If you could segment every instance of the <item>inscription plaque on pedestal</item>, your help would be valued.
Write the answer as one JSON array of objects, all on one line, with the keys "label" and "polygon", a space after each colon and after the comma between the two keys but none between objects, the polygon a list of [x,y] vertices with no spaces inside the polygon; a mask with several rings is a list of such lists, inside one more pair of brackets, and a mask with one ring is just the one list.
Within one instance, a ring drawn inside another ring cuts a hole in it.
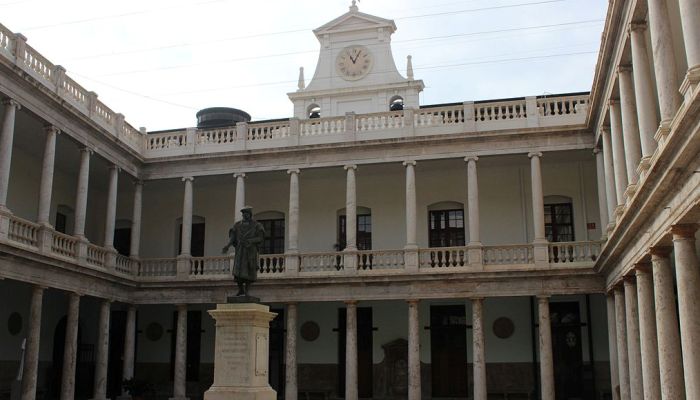
[{"label": "inscription plaque on pedestal", "polygon": [[276,314],[269,312],[269,307],[260,304],[250,303],[241,304],[219,304],[216,309],[209,311],[216,323],[214,381],[212,386],[204,395],[204,400],[276,400],[276,393],[268,384],[269,331],[269,324]]}]

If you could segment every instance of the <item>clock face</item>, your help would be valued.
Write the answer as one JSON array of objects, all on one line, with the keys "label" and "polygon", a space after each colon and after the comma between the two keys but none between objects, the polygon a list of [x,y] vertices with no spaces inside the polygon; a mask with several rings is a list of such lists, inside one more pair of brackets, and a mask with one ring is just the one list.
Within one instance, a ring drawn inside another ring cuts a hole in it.
[{"label": "clock face", "polygon": [[349,46],[341,50],[336,59],[336,68],[341,77],[346,80],[359,80],[369,73],[373,64],[373,57],[369,50],[363,46],[356,45],[354,46]]}]

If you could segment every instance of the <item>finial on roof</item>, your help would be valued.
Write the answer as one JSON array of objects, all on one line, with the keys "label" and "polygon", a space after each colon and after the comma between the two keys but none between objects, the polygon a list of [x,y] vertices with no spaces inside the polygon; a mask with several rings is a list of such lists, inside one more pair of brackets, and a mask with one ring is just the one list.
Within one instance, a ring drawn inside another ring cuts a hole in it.
[{"label": "finial on roof", "polygon": [[413,68],[412,63],[412,57],[413,56],[409,55],[407,57],[407,79],[409,80],[413,80],[414,78]]},{"label": "finial on roof", "polygon": [[303,66],[299,68],[298,88],[299,91],[306,89],[305,88],[304,70]]},{"label": "finial on roof", "polygon": [[358,10],[357,4],[356,4],[358,0],[352,0],[352,3],[350,7],[349,8],[351,12],[357,12]]}]

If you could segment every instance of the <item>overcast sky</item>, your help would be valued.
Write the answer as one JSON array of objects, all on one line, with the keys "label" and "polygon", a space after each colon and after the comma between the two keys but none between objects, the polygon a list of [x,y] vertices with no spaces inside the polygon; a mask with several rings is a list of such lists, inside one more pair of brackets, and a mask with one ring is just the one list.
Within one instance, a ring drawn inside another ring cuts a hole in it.
[{"label": "overcast sky", "polygon": [[[88,0],[0,0],[0,22],[14,32],[24,33],[28,43],[55,64],[65,66],[68,74],[87,89],[98,93],[100,100],[136,127],[145,126],[149,131],[196,126],[195,113],[202,108],[220,106],[241,108],[251,114],[254,120],[290,117],[294,111],[286,93],[296,90],[299,66],[304,66],[307,84],[315,69],[320,45],[311,31],[349,10],[350,0],[130,0],[110,1]],[[393,54],[400,72],[405,75],[406,55],[413,55],[415,79],[422,79],[426,86],[421,95],[421,105],[582,91],[590,91],[608,0],[363,0],[358,5],[361,12],[395,20],[398,29],[392,37]]]}]

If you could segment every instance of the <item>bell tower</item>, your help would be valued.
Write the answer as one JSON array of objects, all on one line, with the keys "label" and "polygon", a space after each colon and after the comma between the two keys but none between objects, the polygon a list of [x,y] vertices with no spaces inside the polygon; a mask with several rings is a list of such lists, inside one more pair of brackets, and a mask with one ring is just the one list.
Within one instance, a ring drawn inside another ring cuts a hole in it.
[{"label": "bell tower", "polygon": [[300,70],[298,90],[287,94],[294,105],[294,116],[300,119],[314,117],[343,116],[346,112],[367,113],[390,111],[391,103],[401,103],[406,107],[419,107],[419,94],[424,88],[423,80],[414,80],[410,57],[407,63],[407,77],[403,77],[399,72],[393,58],[391,48],[391,36],[396,30],[395,22],[360,12],[354,0],[348,12],[314,30],[315,35],[320,43],[320,51],[314,75],[307,86],[304,81],[303,69]]}]

